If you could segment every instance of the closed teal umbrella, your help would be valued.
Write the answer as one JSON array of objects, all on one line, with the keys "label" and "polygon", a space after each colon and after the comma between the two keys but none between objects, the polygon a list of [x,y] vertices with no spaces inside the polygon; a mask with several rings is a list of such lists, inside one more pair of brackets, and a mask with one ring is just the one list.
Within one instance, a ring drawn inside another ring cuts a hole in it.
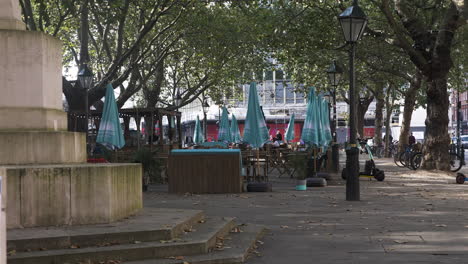
[{"label": "closed teal umbrella", "polygon": [[322,96],[323,95],[316,95],[316,99],[315,97],[316,103],[318,120],[317,125],[319,142],[318,147],[324,147],[326,144],[326,139],[324,129],[324,124],[323,122],[325,113],[324,112],[322,102],[324,100]]},{"label": "closed teal umbrella", "polygon": [[221,119],[219,124],[218,137],[218,141],[231,142],[233,142],[232,141],[229,122],[228,111],[226,108],[227,107],[223,107]]},{"label": "closed teal umbrella", "polygon": [[194,135],[193,139],[195,144],[200,144],[205,141],[204,140],[203,132],[200,124],[199,117],[197,114],[197,119],[196,119]]},{"label": "closed teal umbrella", "polygon": [[301,138],[306,144],[316,146],[316,147],[320,146],[320,142],[319,115],[319,110],[315,93],[315,88],[311,87],[309,91],[306,118],[304,122]]},{"label": "closed teal umbrella", "polygon": [[239,129],[237,120],[234,114],[233,113],[232,117],[230,130],[232,139],[232,142],[236,143],[240,143],[242,140],[241,138]]},{"label": "closed teal umbrella", "polygon": [[122,148],[125,144],[123,133],[120,123],[118,110],[114,94],[114,90],[111,84],[108,84],[106,88],[106,92],[103,112],[96,141],[96,142],[112,148]]},{"label": "closed teal umbrella", "polygon": [[322,118],[322,128],[324,135],[324,146],[327,148],[332,140],[332,138],[330,124],[329,108],[328,103],[326,100],[322,100],[322,113],[323,111]]},{"label": "closed teal umbrella", "polygon": [[252,82],[250,86],[249,93],[248,106],[247,113],[245,121],[244,134],[244,141],[248,143],[252,148],[260,148],[269,140],[269,136],[268,131],[264,117],[260,108],[260,106],[255,82]]},{"label": "closed teal umbrella", "polygon": [[289,122],[285,136],[285,140],[288,141],[292,141],[294,139],[295,135],[294,130],[295,114],[293,113],[290,118]]}]

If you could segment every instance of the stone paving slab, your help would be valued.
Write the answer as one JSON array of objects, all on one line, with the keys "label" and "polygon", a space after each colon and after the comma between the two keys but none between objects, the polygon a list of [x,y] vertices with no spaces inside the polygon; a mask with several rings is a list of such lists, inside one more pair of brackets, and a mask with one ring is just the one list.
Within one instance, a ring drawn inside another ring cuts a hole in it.
[{"label": "stone paving slab", "polygon": [[52,249],[67,248],[73,245],[90,246],[101,244],[106,242],[110,242],[114,243],[118,242],[125,243],[132,239],[141,240],[145,241],[145,239],[168,240],[182,233],[184,228],[188,226],[196,225],[198,221],[204,219],[204,213],[199,210],[186,210],[166,208],[146,208],[134,216],[124,220],[109,224],[86,225],[76,226],[13,229],[7,231],[7,244],[9,250],[23,251],[26,250],[36,250],[42,248]]},{"label": "stone paving slab", "polygon": [[264,244],[259,250],[262,255],[250,258],[247,263],[254,264],[267,263],[271,264],[298,263],[461,263],[468,263],[468,214],[465,213],[468,200],[468,184],[461,185],[455,184],[455,174],[414,171],[396,167],[391,159],[376,160],[377,166],[386,172],[385,182],[365,179],[360,179],[361,191],[361,201],[355,202],[345,201],[345,185],[335,176],[333,184],[323,188],[310,188],[305,192],[294,191],[295,180],[284,177],[278,178],[272,175],[273,193],[220,194],[216,195],[168,195],[165,186],[152,186],[151,191],[145,194],[145,205],[150,207],[193,208],[204,210],[207,214],[236,217],[239,223],[254,223],[268,227],[272,232],[263,239]]}]

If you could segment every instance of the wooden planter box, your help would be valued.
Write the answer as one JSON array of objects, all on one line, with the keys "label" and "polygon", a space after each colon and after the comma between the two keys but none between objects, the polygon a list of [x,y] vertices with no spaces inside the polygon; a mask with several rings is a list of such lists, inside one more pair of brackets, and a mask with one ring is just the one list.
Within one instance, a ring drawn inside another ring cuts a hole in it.
[{"label": "wooden planter box", "polygon": [[194,193],[198,194],[207,193],[238,193],[242,192],[241,164],[241,155],[240,150],[234,149],[196,149],[192,150],[172,150],[168,162],[168,171],[169,193]]}]

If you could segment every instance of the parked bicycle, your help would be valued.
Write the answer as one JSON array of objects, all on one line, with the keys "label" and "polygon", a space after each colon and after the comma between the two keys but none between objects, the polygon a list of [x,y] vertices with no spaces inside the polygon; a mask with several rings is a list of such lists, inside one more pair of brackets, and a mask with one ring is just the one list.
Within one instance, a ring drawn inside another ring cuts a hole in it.
[{"label": "parked bicycle", "polygon": [[384,149],[383,145],[379,145],[381,146],[373,146],[372,145],[371,150],[374,155],[375,156],[379,158],[382,158],[384,155]]},{"label": "parked bicycle", "polygon": [[[460,170],[463,165],[465,164],[464,159],[464,150],[462,146],[461,151],[461,153],[457,153],[458,151],[456,147],[452,144],[449,150],[450,161],[450,169],[452,172],[456,172]],[[414,154],[411,160],[411,165],[410,165],[413,170],[416,170],[420,168],[422,162],[423,156],[424,155],[420,152]]]},{"label": "parked bicycle", "polygon": [[406,145],[404,151],[398,153],[394,156],[394,160],[395,164],[399,167],[406,167],[412,169],[412,162],[411,162],[413,158],[416,154],[420,153],[420,148],[414,145]]}]

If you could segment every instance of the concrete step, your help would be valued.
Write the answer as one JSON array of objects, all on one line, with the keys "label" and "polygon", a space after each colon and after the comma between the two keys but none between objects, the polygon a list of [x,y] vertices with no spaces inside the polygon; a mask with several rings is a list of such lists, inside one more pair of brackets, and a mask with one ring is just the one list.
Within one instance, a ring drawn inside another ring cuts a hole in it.
[{"label": "concrete step", "polygon": [[245,262],[250,252],[256,247],[255,245],[258,240],[262,238],[266,231],[264,227],[256,225],[247,225],[238,227],[243,232],[232,233],[224,239],[224,246],[220,248],[215,248],[207,254],[188,256],[179,255],[164,259],[155,259],[135,261],[124,262],[124,264],[181,264],[185,262],[192,264],[239,264]]},{"label": "concrete step", "polygon": [[7,230],[7,244],[8,252],[14,251],[19,252],[58,249],[80,248],[98,246],[104,246],[133,243],[135,241],[145,242],[150,241],[170,240],[183,234],[185,229],[195,228],[198,224],[204,220],[205,216],[203,212],[199,210],[188,210],[157,208],[145,208],[141,213],[124,221],[108,224],[62,227],[32,228]]},{"label": "concrete step", "polygon": [[211,248],[215,247],[217,238],[225,236],[235,226],[233,218],[207,218],[205,223],[199,225],[197,230],[193,230],[178,238],[168,241],[163,240],[159,241],[145,242],[136,241],[132,244],[113,245],[101,247],[73,248],[69,249],[60,249],[17,253],[8,257],[8,264],[46,264],[79,263],[95,263],[104,262],[110,260],[126,261],[168,257],[176,255],[198,255],[208,253]]}]

